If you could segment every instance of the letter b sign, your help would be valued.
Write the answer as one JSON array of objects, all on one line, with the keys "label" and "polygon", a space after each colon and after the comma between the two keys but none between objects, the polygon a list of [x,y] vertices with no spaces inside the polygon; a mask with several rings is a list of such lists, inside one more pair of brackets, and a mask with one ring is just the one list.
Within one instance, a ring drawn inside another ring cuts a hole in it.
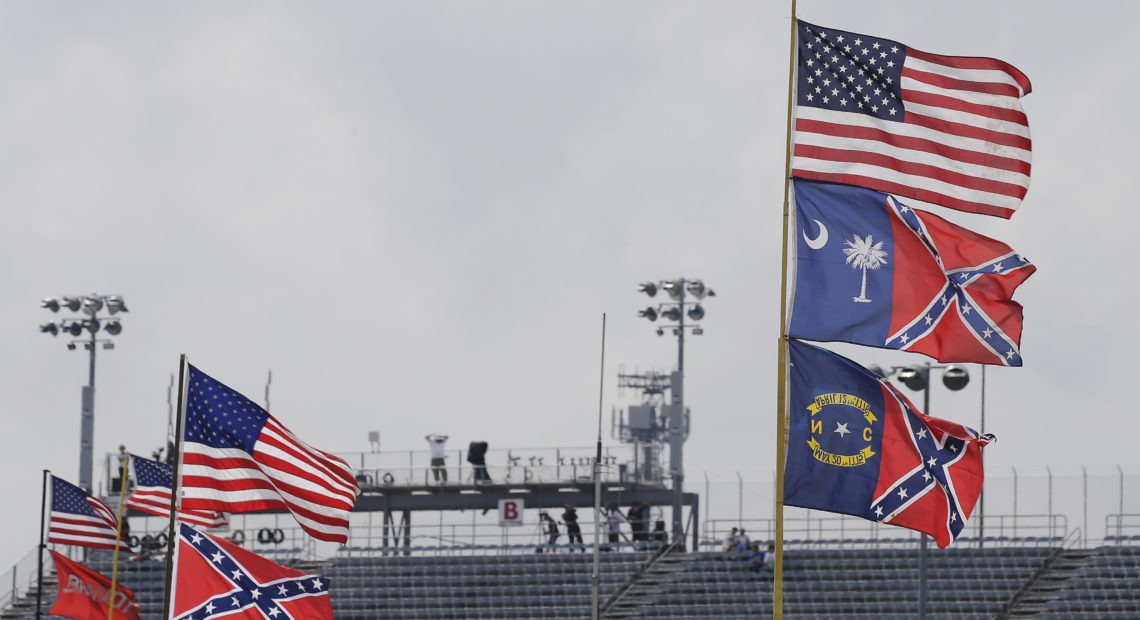
[{"label": "letter b sign", "polygon": [[501,499],[498,503],[499,522],[501,526],[523,526],[524,502],[522,499]]}]

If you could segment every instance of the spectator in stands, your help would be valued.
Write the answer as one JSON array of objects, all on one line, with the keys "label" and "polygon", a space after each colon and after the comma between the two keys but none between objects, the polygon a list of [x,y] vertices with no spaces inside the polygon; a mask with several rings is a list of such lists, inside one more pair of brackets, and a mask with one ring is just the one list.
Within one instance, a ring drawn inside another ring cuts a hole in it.
[{"label": "spectator in stands", "polygon": [[568,504],[564,506],[564,511],[561,517],[566,526],[571,553],[575,547],[580,548],[582,552],[586,551],[583,541],[577,515],[576,510],[572,505]]},{"label": "spectator in stands", "polygon": [[548,538],[546,548],[547,552],[554,552],[556,547],[557,541],[560,535],[558,524],[546,511],[540,512],[540,519],[545,527],[545,532]]},{"label": "spectator in stands", "polygon": [[467,458],[467,461],[473,465],[474,469],[474,480],[475,484],[491,484],[491,479],[486,468],[485,458],[488,447],[488,443],[485,441],[470,442]]},{"label": "spectator in stands", "polygon": [[735,548],[737,552],[744,554],[748,553],[751,550],[752,546],[750,539],[747,535],[744,528],[740,528],[735,541]]},{"label": "spectator in stands", "polygon": [[761,550],[759,542],[753,546],[748,561],[750,571],[758,573],[762,571],[764,567],[764,562],[765,552]]},{"label": "spectator in stands", "polygon": [[773,579],[776,565],[776,559],[775,546],[773,543],[769,543],[766,551],[763,556],[761,572],[767,575],[769,579]]},{"label": "spectator in stands", "polygon": [[[615,504],[611,504],[606,508],[605,519],[609,543],[614,544],[618,543],[622,535],[621,530],[621,526],[628,521]],[[604,549],[608,551],[613,550],[612,546],[607,545]]]},{"label": "spectator in stands", "polygon": [[429,444],[431,460],[430,462],[434,481],[440,483],[447,483],[447,470],[445,464],[446,455],[444,446],[449,436],[436,433],[426,435],[425,438]]},{"label": "spectator in stands", "polygon": [[130,561],[143,561],[153,558],[155,554],[162,551],[162,546],[154,536],[147,534],[141,539],[138,552]]},{"label": "spectator in stands", "polygon": [[736,547],[739,529],[735,527],[725,536],[723,547],[723,551],[728,552],[734,550]]},{"label": "spectator in stands", "polygon": [[649,504],[641,500],[634,500],[627,514],[632,539],[636,548],[643,548],[647,546],[649,530]]}]

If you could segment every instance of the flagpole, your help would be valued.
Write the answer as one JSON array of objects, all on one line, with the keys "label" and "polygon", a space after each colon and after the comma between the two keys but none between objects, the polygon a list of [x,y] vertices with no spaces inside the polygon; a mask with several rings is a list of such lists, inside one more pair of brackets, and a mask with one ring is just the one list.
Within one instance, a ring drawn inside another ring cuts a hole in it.
[{"label": "flagpole", "polygon": [[122,537],[122,527],[125,520],[124,506],[126,490],[128,485],[128,469],[131,456],[122,460],[122,465],[120,473],[120,495],[117,514],[119,519],[116,528],[116,540],[113,558],[111,585],[109,599],[108,620],[112,620],[116,605],[117,591],[117,575]]},{"label": "flagpole", "polygon": [[793,138],[793,120],[797,33],[796,0],[791,0],[791,9],[786,134],[785,179],[783,210],[781,277],[780,337],[778,341],[776,451],[776,487],[775,564],[773,573],[773,619],[779,620],[783,619],[783,583],[784,499],[784,479],[787,442],[787,316],[788,294],[788,240],[790,225],[790,197]]},{"label": "flagpole", "polygon": [[37,562],[38,577],[37,578],[36,619],[40,620],[41,616],[43,581],[43,554],[46,548],[45,535],[47,484],[50,471],[44,468],[41,489],[41,511],[40,536],[38,548],[39,550]]},{"label": "flagpole", "polygon": [[600,531],[602,523],[600,519],[601,499],[601,488],[600,471],[602,451],[602,421],[604,382],[605,341],[606,323],[606,314],[602,314],[602,322],[601,353],[599,391],[598,426],[596,452],[593,471],[594,477],[594,517],[595,521],[593,553],[592,596],[591,619],[598,620],[600,616],[599,598],[600,580]]},{"label": "flagpole", "polygon": [[179,534],[177,527],[177,522],[179,490],[182,471],[186,396],[187,355],[181,354],[180,359],[177,415],[174,440],[175,450],[174,469],[172,473],[171,505],[169,522],[168,543],[166,562],[167,564],[163,619],[169,619],[171,614],[173,590],[176,541]]}]

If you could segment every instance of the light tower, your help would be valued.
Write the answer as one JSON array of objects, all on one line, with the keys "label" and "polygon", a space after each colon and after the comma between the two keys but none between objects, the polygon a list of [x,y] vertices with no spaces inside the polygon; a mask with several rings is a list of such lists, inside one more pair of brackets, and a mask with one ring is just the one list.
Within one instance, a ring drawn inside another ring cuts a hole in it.
[{"label": "light tower", "polygon": [[[61,332],[73,337],[67,344],[68,350],[76,350],[81,345],[89,354],[89,383],[82,388],[80,442],[79,486],[92,494],[95,374],[96,348],[101,344],[103,348],[109,350],[115,348],[111,338],[98,338],[97,334],[101,331],[111,337],[121,334],[122,324],[114,315],[128,310],[121,295],[90,295],[57,298],[48,296],[41,301],[41,307],[57,313],[63,308],[79,315],[40,325],[40,332],[58,336]],[[111,316],[102,318],[99,313],[105,309]],[[86,329],[88,336],[81,338]]]},{"label": "light tower", "polygon": [[[700,300],[716,295],[699,279],[678,279],[640,284],[637,290],[653,298],[659,290],[669,295],[670,301],[648,306],[638,314],[655,323],[660,317],[669,323],[657,326],[656,333],[662,337],[668,329],[677,337],[678,350],[677,370],[671,375],[671,403],[669,409],[667,434],[670,451],[669,469],[672,480],[672,537],[675,545],[684,545],[684,531],[682,519],[684,471],[683,466],[683,444],[688,434],[688,426],[683,396],[685,330],[689,330],[695,335],[703,335],[703,329],[696,323],[706,315]],[[686,326],[686,316],[695,323]],[[694,299],[687,302],[687,297]]]}]

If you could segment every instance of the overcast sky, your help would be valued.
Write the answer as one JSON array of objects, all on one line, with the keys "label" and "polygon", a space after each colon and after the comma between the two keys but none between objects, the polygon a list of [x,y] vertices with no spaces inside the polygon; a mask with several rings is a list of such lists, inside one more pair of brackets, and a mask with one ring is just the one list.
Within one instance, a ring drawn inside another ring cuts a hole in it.
[{"label": "overcast sky", "polygon": [[[307,442],[340,453],[368,450],[367,432],[381,430],[384,450],[423,450],[427,431],[450,433],[456,448],[481,438],[495,447],[590,446],[595,441],[602,313],[607,313],[605,415],[618,404],[617,369],[672,369],[677,345],[635,314],[648,300],[634,290],[645,279],[702,278],[719,293],[706,304],[705,335],[686,341],[686,397],[694,418],[685,458],[691,481],[704,472],[772,472],[790,6],[776,2],[361,2],[49,3],[16,0],[0,4],[0,278],[4,341],[0,488],[7,506],[0,564],[6,567],[35,546],[43,468],[77,482],[80,390],[87,378],[87,356],[36,330],[53,315],[38,306],[44,295],[123,294],[130,309],[114,351],[98,352],[95,444],[97,463],[121,443],[145,455],[165,442],[168,383],[182,352],[207,373],[260,401],[271,368],[273,413]],[[891,38],[928,52],[1000,57],[1027,73],[1035,89],[1024,101],[1034,141],[1033,179],[1027,199],[1011,221],[930,210],[1011,244],[1039,267],[1016,296],[1025,305],[1024,368],[987,371],[986,428],[1000,438],[986,453],[989,467],[1138,464],[1140,428],[1129,388],[1137,370],[1131,259],[1136,245],[1137,91],[1131,47],[1140,4],[1129,2],[937,2],[802,0],[799,17],[819,24]],[[935,388],[930,413],[977,426],[981,400],[976,367],[972,384],[958,394]],[[900,364],[927,358],[849,347],[840,350],[863,363]]]}]

